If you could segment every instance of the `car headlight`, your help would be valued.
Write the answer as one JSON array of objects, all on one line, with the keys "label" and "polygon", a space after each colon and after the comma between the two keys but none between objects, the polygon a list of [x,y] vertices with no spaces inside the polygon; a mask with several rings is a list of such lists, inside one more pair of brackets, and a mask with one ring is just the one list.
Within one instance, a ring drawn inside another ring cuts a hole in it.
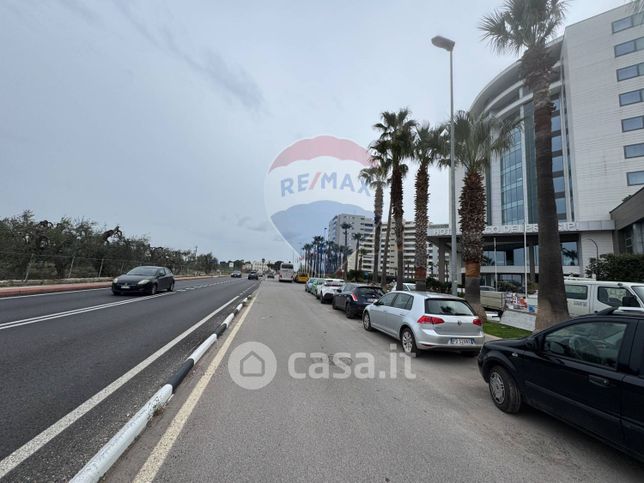
[{"label": "car headlight", "polygon": [[113,283],[118,283],[118,278],[114,278],[113,281]]},{"label": "car headlight", "polygon": [[146,284],[150,282],[150,280],[146,279],[140,281],[139,280],[138,285],[142,285]]}]

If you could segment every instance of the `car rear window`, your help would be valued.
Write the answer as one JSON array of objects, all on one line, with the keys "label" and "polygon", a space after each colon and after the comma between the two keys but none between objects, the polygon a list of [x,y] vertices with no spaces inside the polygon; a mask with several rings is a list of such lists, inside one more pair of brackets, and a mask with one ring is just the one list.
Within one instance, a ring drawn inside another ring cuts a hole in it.
[{"label": "car rear window", "polygon": [[357,289],[356,290],[357,294],[363,297],[370,298],[379,298],[385,293],[381,290],[376,288],[359,288]]},{"label": "car rear window", "polygon": [[425,299],[425,312],[428,314],[444,315],[467,316],[472,316],[474,314],[468,305],[464,302],[459,300],[443,299]]}]

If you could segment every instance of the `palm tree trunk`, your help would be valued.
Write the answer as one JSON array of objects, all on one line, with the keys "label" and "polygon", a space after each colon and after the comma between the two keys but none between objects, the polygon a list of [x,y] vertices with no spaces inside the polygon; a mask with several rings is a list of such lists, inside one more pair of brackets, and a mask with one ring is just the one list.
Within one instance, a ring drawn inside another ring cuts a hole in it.
[{"label": "palm tree trunk", "polygon": [[535,127],[536,165],[538,204],[539,273],[539,294],[538,309],[535,326],[535,331],[544,329],[569,318],[562,267],[561,248],[553,183],[552,160],[551,123],[552,104],[550,100],[549,85],[550,70],[545,60],[548,54],[545,48],[541,49],[535,48],[533,52],[527,51],[522,60],[529,64],[533,64],[535,68],[527,71],[533,73],[527,76],[526,81],[533,91]]},{"label": "palm tree trunk", "polygon": [[397,267],[396,290],[403,290],[404,268],[403,248],[404,228],[403,218],[404,214],[403,207],[403,196],[402,175],[399,163],[395,163],[392,172],[391,195],[393,203],[393,214],[395,226],[395,234],[397,258]]},{"label": "palm tree trunk", "polygon": [[382,269],[381,282],[381,286],[384,291],[387,284],[388,255],[389,249],[391,228],[392,224],[392,220],[393,204],[391,198],[390,201],[388,219],[388,224],[385,239],[385,243],[383,251]]},{"label": "palm tree trunk", "polygon": [[460,197],[459,213],[461,220],[461,238],[463,258],[465,266],[465,298],[481,318],[485,321],[485,312],[480,302],[480,269],[483,250],[483,232],[485,228],[485,191],[482,177],[479,171],[474,169],[468,169],[464,178],[464,185]]},{"label": "palm tree trunk", "polygon": [[356,241],[356,247],[354,269],[354,277],[357,282],[358,259],[359,255],[358,249],[359,250],[360,241],[358,238]]},{"label": "palm tree trunk", "polygon": [[427,235],[428,213],[428,184],[429,180],[428,169],[428,161],[421,161],[416,177],[415,222],[415,259],[416,263],[415,268],[415,282],[417,291],[426,291],[427,273]]},{"label": "palm tree trunk", "polygon": [[373,280],[375,283],[378,279],[379,256],[380,250],[380,243],[382,222],[383,202],[383,190],[382,186],[377,186],[375,193],[374,222],[375,230],[373,240],[374,243],[373,248],[374,252],[373,265]]}]

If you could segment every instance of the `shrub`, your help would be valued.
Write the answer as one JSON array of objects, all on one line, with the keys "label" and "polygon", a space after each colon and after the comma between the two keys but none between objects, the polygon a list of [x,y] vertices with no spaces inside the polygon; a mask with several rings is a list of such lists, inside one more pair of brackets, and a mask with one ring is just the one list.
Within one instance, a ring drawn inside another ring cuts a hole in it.
[{"label": "shrub", "polygon": [[606,254],[600,256],[599,260],[593,259],[586,271],[587,276],[596,275],[597,280],[608,281],[639,282],[644,282],[644,255],[640,254],[622,254],[618,255],[612,254]]}]

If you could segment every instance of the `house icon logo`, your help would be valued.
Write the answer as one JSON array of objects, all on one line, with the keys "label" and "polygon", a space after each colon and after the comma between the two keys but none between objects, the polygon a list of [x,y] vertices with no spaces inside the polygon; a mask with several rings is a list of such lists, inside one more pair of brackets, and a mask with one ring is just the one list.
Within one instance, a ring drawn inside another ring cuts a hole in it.
[{"label": "house icon logo", "polygon": [[240,374],[245,377],[260,377],[264,375],[265,369],[265,364],[264,360],[259,357],[255,352],[249,352],[241,361]]},{"label": "house icon logo", "polygon": [[245,342],[236,347],[231,353],[228,359],[228,371],[232,379],[236,384],[245,389],[252,390],[261,389],[270,383],[273,379],[276,373],[277,367],[277,362],[274,354],[268,346],[259,342]]}]

